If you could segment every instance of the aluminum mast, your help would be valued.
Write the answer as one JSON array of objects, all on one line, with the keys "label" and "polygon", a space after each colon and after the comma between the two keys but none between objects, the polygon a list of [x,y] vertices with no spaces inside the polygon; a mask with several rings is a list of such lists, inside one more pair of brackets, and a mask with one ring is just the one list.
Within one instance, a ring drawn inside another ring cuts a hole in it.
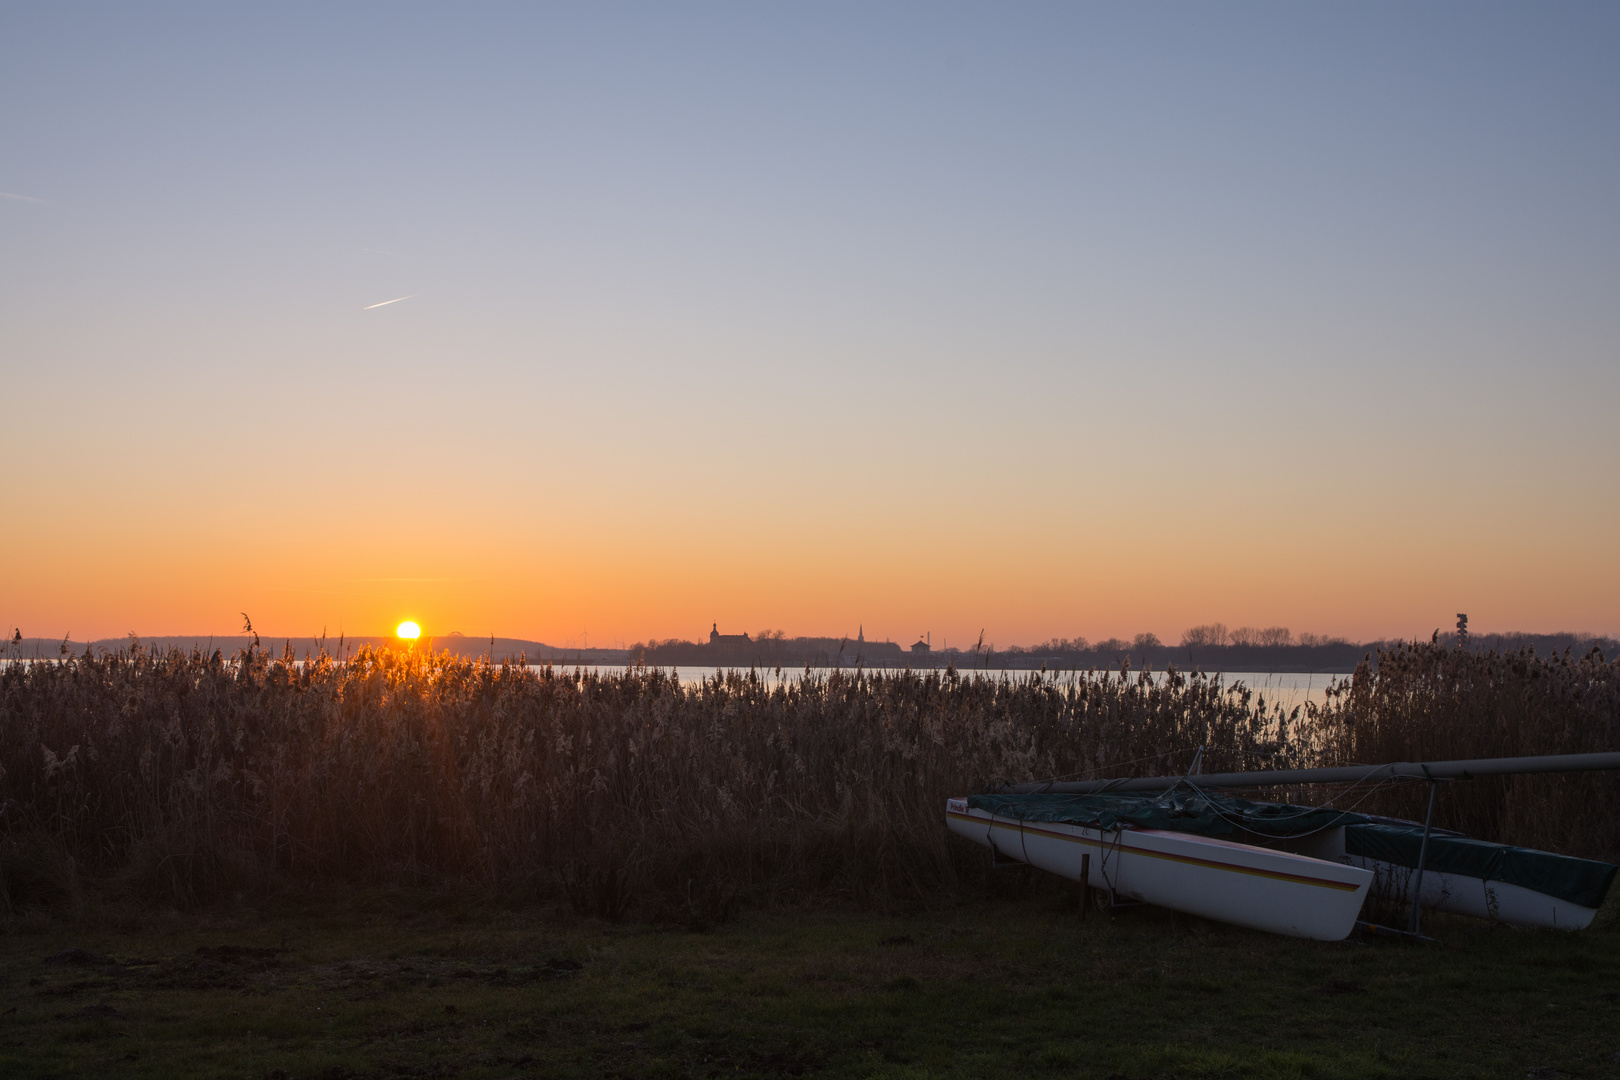
[{"label": "aluminum mast", "polygon": [[1106,792],[1160,791],[1189,780],[1207,788],[1280,787],[1315,784],[1352,783],[1389,779],[1458,780],[1482,776],[1620,769],[1620,752],[1535,756],[1353,766],[1308,769],[1252,771],[1230,773],[1016,784],[1000,789],[1007,793],[1092,794]]}]

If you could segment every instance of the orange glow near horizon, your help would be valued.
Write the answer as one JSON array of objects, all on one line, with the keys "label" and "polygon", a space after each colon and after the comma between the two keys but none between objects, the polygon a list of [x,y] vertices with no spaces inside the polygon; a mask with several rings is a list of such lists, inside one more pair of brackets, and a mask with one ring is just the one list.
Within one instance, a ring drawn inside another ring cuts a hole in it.
[{"label": "orange glow near horizon", "polygon": [[[1301,507],[1284,530],[1263,534],[1243,531],[1242,504],[1215,506],[1193,491],[1174,510],[1201,523],[1190,537],[1169,509],[1127,491],[1096,517],[1051,512],[1026,514],[1020,534],[1063,558],[1031,558],[1012,548],[989,514],[942,521],[944,512],[860,501],[846,513],[861,526],[831,527],[808,511],[694,522],[692,510],[664,504],[627,511],[587,492],[566,501],[584,525],[540,515],[503,523],[504,534],[466,535],[459,517],[408,529],[385,512],[334,521],[293,504],[267,508],[268,529],[210,534],[202,547],[186,546],[171,524],[141,521],[144,507],[127,512],[118,525],[135,539],[124,560],[105,560],[92,528],[19,528],[19,555],[0,571],[0,619],[26,636],[88,640],[138,634],[237,634],[243,610],[266,637],[398,634],[402,608],[421,629],[533,640],[560,647],[627,645],[654,638],[706,639],[712,622],[727,634],[780,628],[790,636],[856,634],[908,643],[930,630],[935,645],[970,646],[984,630],[986,643],[1032,645],[1053,637],[1128,638],[1145,631],[1173,643],[1188,627],[1214,621],[1365,639],[1430,635],[1466,610],[1477,632],[1583,630],[1612,634],[1620,571],[1604,561],[1596,527],[1558,535],[1538,517],[1457,548],[1445,531],[1411,512],[1399,516],[1399,545],[1335,500]],[[295,526],[336,536],[331,553],[301,553]],[[901,526],[921,517],[921,543]],[[1559,549],[1560,560],[1535,557]]]},{"label": "orange glow near horizon", "polygon": [[[442,468],[436,512],[420,514],[413,477],[378,476],[351,490],[312,489],[296,480],[315,464],[270,474],[248,497],[228,485],[222,464],[205,501],[130,490],[115,473],[91,474],[68,485],[46,471],[21,471],[7,508],[14,538],[0,575],[0,626],[44,639],[239,633],[244,611],[264,636],[395,635],[402,613],[437,637],[517,637],[559,647],[628,645],[652,639],[706,640],[712,623],[728,634],[763,630],[910,642],[930,630],[936,645],[1033,645],[1053,637],[1128,638],[1146,631],[1172,643],[1190,626],[1215,622],[1369,639],[1428,635],[1466,611],[1476,632],[1580,630],[1614,634],[1620,602],[1620,566],[1611,557],[1620,501],[1564,499],[1565,488],[1492,472],[1491,483],[1513,486],[1512,516],[1488,513],[1489,484],[1465,475],[1437,494],[1375,467],[1344,476],[1327,499],[1312,492],[1277,504],[1278,528],[1254,529],[1259,499],[1231,497],[1231,485],[1127,485],[1098,501],[1082,483],[1016,471],[940,492],[928,484],[848,486],[838,470],[801,479],[792,498],[754,497],[748,492],[773,491],[770,453],[740,460],[718,499],[698,499],[675,466],[654,455],[638,465],[646,479],[633,500],[588,473],[535,480]],[[606,449],[607,471],[632,469]],[[1153,475],[1171,475],[1173,463],[1149,461]],[[118,559],[107,557],[110,536],[121,537]]]}]

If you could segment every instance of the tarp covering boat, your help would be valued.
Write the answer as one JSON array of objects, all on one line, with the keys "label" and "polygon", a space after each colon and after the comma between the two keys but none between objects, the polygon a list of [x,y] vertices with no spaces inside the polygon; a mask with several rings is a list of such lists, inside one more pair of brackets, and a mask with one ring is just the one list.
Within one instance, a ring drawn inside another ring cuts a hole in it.
[{"label": "tarp covering boat", "polygon": [[[991,794],[970,796],[968,806],[995,816],[1025,821],[1069,824],[1113,831],[1121,828],[1170,830],[1254,845],[1293,840],[1343,826],[1345,855],[1414,869],[1418,863],[1423,826],[1331,808],[1257,802],[1188,787],[1157,794]],[[1599,908],[1620,867],[1611,864],[1478,840],[1444,830],[1431,830],[1426,869],[1438,873],[1515,885],[1589,909]]]}]

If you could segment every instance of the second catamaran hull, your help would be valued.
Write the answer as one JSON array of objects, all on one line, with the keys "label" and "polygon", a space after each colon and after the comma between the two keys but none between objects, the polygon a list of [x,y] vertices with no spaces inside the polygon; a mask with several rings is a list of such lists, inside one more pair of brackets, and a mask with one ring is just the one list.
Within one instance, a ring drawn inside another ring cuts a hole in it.
[{"label": "second catamaran hull", "polygon": [[[1421,903],[1424,908],[1519,926],[1576,930],[1588,928],[1597,911],[1520,885],[1427,869],[1422,880]],[[1411,867],[1357,855],[1346,856],[1350,864],[1372,871],[1374,875],[1374,895],[1404,904],[1409,903],[1414,872]]]},{"label": "second catamaran hull", "polygon": [[1295,854],[1177,832],[1149,829],[1101,830],[1063,823],[1021,821],[970,808],[965,799],[950,799],[947,805],[947,825],[952,831],[991,848],[1001,858],[1020,861],[1076,881],[1081,880],[1082,856],[1090,854],[1088,885],[1128,898],[1236,925],[1290,936],[1339,941],[1351,932],[1374,876],[1373,871]]}]

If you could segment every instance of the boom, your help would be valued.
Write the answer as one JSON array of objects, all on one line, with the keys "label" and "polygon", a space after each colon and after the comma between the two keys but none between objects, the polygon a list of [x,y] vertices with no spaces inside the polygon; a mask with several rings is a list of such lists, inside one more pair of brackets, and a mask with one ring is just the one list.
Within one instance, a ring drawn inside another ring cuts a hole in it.
[{"label": "boom", "polygon": [[1400,762],[1377,765],[1210,774],[1017,784],[1001,789],[1008,793],[1091,794],[1106,792],[1156,791],[1170,788],[1189,780],[1210,788],[1281,787],[1315,784],[1353,783],[1389,779],[1447,780],[1468,779],[1479,776],[1620,769],[1620,752],[1611,752],[1408,763]]}]

